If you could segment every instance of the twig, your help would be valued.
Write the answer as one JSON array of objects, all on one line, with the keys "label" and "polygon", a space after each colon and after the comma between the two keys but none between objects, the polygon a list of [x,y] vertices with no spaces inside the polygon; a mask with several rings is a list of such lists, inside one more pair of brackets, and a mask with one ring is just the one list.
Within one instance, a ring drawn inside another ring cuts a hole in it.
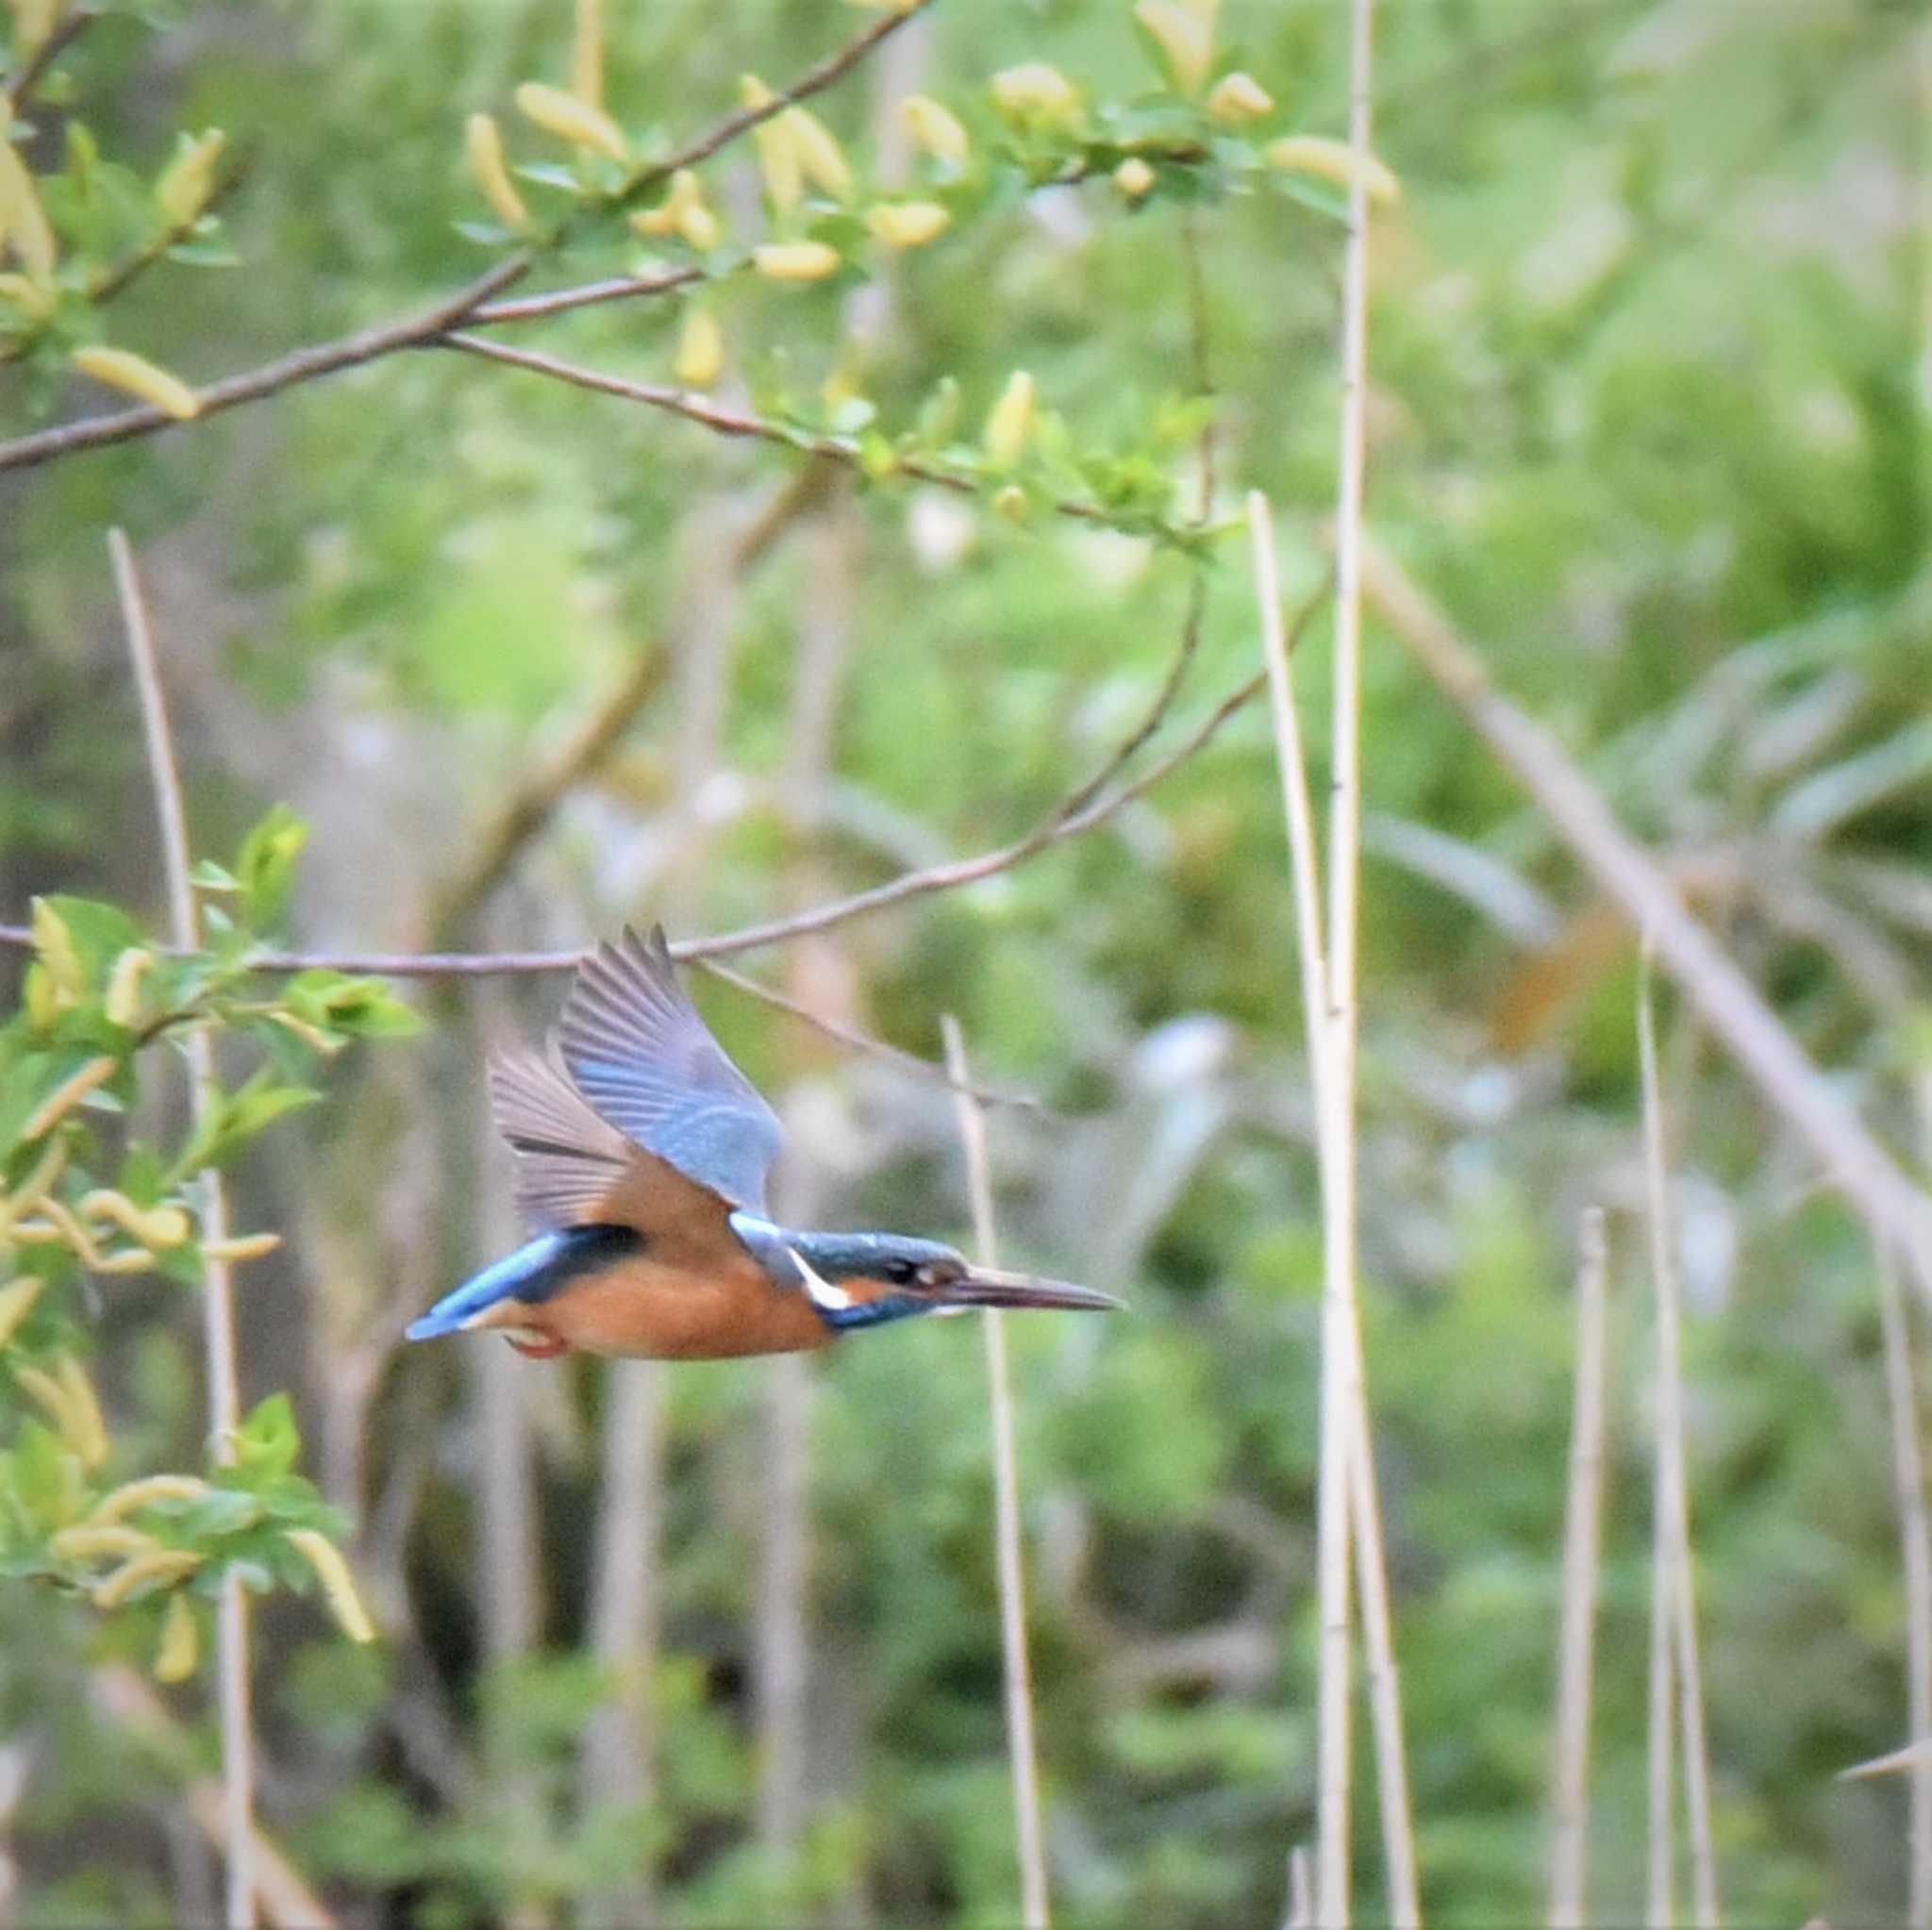
[{"label": "twig", "polygon": [[[682,418],[725,437],[760,441],[858,469],[862,458],[857,438],[807,431],[711,402],[700,394],[670,385],[643,382],[575,364],[541,351],[519,348],[462,332],[446,332],[421,345],[452,348],[586,390],[638,403]],[[901,456],[894,458],[894,474],[965,494],[979,493],[981,481],[916,458]],[[1058,514],[1087,522],[1106,522],[1105,512],[1091,504],[1063,499],[1052,505]]]},{"label": "twig", "polygon": [[53,26],[49,33],[0,95],[9,116],[21,112],[52,64],[100,16],[98,8],[82,4],[70,8]]},{"label": "twig", "polygon": [[1290,1854],[1288,1872],[1288,1907],[1284,1922],[1284,1930],[1316,1930],[1310,1872],[1310,1853],[1306,1845],[1297,1845]]},{"label": "twig", "polygon": [[[1014,1800],[1023,1922],[1027,1930],[1047,1930],[1049,1909],[1025,1620],[1024,1563],[1012,1402],[1003,1315],[995,1308],[982,1312],[989,1384],[995,1497],[995,1523],[1008,1747]],[[955,1084],[959,1132],[965,1154],[977,1260],[988,1268],[998,1266],[993,1200],[984,1117],[967,1091],[970,1071],[960,1027],[952,1014],[941,1017],[947,1069]]]},{"label": "twig", "polygon": [[[540,257],[539,245],[519,248],[458,291],[422,312],[284,356],[255,370],[197,388],[201,418],[431,340],[471,320],[491,298],[525,275]],[[682,169],[696,165],[765,119],[832,85],[883,41],[935,0],[911,0],[908,6],[888,10],[841,48],[758,107],[739,108],[673,155],[640,169],[611,198],[613,205],[627,206]],[[0,471],[32,466],[85,450],[138,439],[178,425],[177,418],[151,406],[55,426],[0,444]],[[566,220],[545,243],[552,246],[570,231]]]},{"label": "twig", "polygon": [[934,1081],[981,1106],[1012,1107],[1042,1112],[1049,1110],[1036,1094],[975,1084],[960,1087],[942,1066],[843,1023],[824,1017],[773,988],[706,958],[692,961],[708,975],[795,1019],[848,1049],[877,1057],[911,1074]]},{"label": "twig", "polygon": [[1710,1032],[1722,1040],[1774,1111],[1793,1130],[1871,1226],[1903,1256],[1923,1293],[1932,1302],[1932,1204],[1807,1057],[1749,980],[1681,902],[1659,866],[1619,824],[1602,797],[1552,735],[1495,690],[1475,654],[1393,560],[1371,549],[1365,556],[1365,588],[1379,612],[1416,661],[1523,784],[1585,866],[1638,927],[1649,933],[1660,958]]},{"label": "twig", "polygon": [[[1916,1737],[1932,1737],[1932,1536],[1928,1531],[1909,1323],[1893,1256],[1881,1241],[1874,1252],[1906,1603],[1907,1677],[1907,1734]],[[1911,1763],[1909,1790],[1907,1923],[1910,1930],[1932,1930],[1932,1751]]]},{"label": "twig", "polygon": [[[1673,1640],[1695,1910],[1700,1930],[1717,1930],[1718,1908],[1710,1807],[1708,1759],[1695,1616],[1683,1422],[1681,1339],[1681,1297],[1664,1139],[1663,1105],[1657,1066],[1650,948],[1646,942],[1641,965],[1637,1020],[1642,1095],[1646,1208],[1657,1304],[1656,1472],[1656,1548],[1653,1638],[1662,1637],[1668,1654]],[[1661,1781],[1653,1757],[1653,1794]]]},{"label": "twig", "polygon": [[[108,546],[142,714],[175,943],[192,948],[198,937],[184,804],[148,615],[129,543],[117,527],[108,532]],[[256,1921],[252,1739],[250,1725],[246,1609],[239,1574],[232,1567],[224,1572],[218,1604],[217,1672],[226,1843],[226,1906],[228,1930],[250,1930]],[[226,1261],[204,1258],[202,1297],[211,1451],[217,1463],[232,1462],[240,1419],[231,1271]],[[199,1130],[221,1101],[210,1034],[198,1027],[188,1036],[192,1119]],[[225,1189],[219,1171],[211,1165],[200,1180],[203,1245],[214,1248],[228,1236]]]},{"label": "twig", "polygon": [[[1339,1575],[1318,1565],[1318,1589],[1325,1585],[1321,1627],[1323,1676],[1339,1675],[1342,1689],[1340,1714],[1322,1703],[1317,1711],[1341,1724],[1340,1740],[1323,1735],[1340,1756],[1347,1804],[1348,1562],[1353,1544],[1362,1613],[1391,1917],[1406,1925],[1420,1920],[1401,1706],[1358,1319],[1354,1296],[1324,1292],[1324,1400],[1330,1398],[1329,1373],[1337,1377],[1332,1413],[1347,1417],[1342,1441],[1331,1443],[1324,1420],[1323,1478],[1340,1484],[1344,1513],[1338,1548],[1318,1542],[1318,1560],[1339,1564]],[[1341,1203],[1334,1179],[1337,1140],[1353,1130],[1338,1101],[1338,1057],[1330,987],[1331,957],[1324,942],[1317,842],[1281,608],[1271,514],[1265,496],[1254,491],[1247,507],[1290,850],[1311,1083],[1315,1091],[1325,1245],[1335,1236],[1329,1221]],[[1328,1612],[1334,1596],[1340,1597],[1340,1614]]]},{"label": "twig", "polygon": [[469,326],[496,325],[546,318],[588,307],[622,300],[646,298],[675,291],[711,278],[698,266],[689,266],[647,275],[618,276],[564,288],[536,295],[486,303],[463,318]]},{"label": "twig", "polygon": [[[1050,846],[1104,824],[1204,749],[1231,719],[1260,694],[1268,679],[1264,670],[1235,688],[1175,746],[1136,778],[1068,817],[1060,817],[1057,806],[1030,834],[1005,846],[963,859],[906,873],[883,884],[782,918],[708,937],[676,940],[670,949],[678,960],[709,959],[773,944],[932,892],[957,889],[1010,869]],[[574,971],[587,955],[586,950],[426,953],[355,953],[302,952],[264,948],[250,958],[251,969],[275,974],[317,969],[406,978],[516,975]],[[1298,610],[1288,634],[1291,648],[1327,598],[1325,585]],[[0,945],[29,949],[33,943],[30,927],[0,924]],[[163,946],[164,954],[189,949]]]},{"label": "twig", "polygon": [[1582,1930],[1586,1920],[1588,1826],[1588,1776],[1595,1622],[1599,1593],[1607,1338],[1607,1254],[1603,1211],[1594,1205],[1585,1209],[1579,1231],[1575,1382],[1562,1574],[1549,1920],[1551,1930]]}]

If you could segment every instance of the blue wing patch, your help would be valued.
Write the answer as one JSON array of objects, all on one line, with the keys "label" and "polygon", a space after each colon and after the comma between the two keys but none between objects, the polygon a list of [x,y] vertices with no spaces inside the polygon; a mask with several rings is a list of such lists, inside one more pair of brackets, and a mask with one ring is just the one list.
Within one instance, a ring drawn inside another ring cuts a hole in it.
[{"label": "blue wing patch", "polygon": [[723,1052],[678,985],[662,929],[655,926],[647,942],[627,926],[617,942],[600,942],[576,973],[558,1028],[557,1040],[574,1083],[601,1117],[639,1146],[736,1207],[764,1215],[766,1174],[779,1148],[782,1128],[769,1106]]}]

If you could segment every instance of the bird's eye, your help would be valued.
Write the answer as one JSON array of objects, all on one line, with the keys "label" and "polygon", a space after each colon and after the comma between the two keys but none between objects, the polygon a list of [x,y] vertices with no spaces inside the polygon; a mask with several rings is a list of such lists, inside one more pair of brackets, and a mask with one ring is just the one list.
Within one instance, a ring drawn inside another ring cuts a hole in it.
[{"label": "bird's eye", "polygon": [[887,1262],[884,1269],[885,1277],[891,1282],[896,1284],[910,1284],[918,1275],[920,1271],[909,1259],[896,1258]]}]

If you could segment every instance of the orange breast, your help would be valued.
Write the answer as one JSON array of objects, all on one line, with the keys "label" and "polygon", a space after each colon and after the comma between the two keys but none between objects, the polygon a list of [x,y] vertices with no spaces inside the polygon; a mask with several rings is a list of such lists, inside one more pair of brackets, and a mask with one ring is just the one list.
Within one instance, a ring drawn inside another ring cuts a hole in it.
[{"label": "orange breast", "polygon": [[808,1350],[824,1345],[833,1337],[802,1292],[781,1289],[746,1256],[742,1263],[697,1272],[638,1256],[570,1284],[537,1306],[519,1306],[504,1324],[530,1329],[572,1348],[609,1355],[672,1359],[716,1358]]}]

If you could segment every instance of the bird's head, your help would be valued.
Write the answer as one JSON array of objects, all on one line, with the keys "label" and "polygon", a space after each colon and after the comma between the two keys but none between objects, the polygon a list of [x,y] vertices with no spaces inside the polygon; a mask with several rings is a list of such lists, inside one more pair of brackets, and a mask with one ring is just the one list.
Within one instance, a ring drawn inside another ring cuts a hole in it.
[{"label": "bird's head", "polygon": [[805,1290],[821,1316],[835,1327],[866,1325],[916,1314],[982,1307],[1109,1310],[1123,1306],[1113,1296],[1080,1286],[975,1266],[956,1250],[939,1242],[888,1233],[824,1233],[782,1228],[742,1213],[732,1215],[733,1228],[776,1283]]}]

